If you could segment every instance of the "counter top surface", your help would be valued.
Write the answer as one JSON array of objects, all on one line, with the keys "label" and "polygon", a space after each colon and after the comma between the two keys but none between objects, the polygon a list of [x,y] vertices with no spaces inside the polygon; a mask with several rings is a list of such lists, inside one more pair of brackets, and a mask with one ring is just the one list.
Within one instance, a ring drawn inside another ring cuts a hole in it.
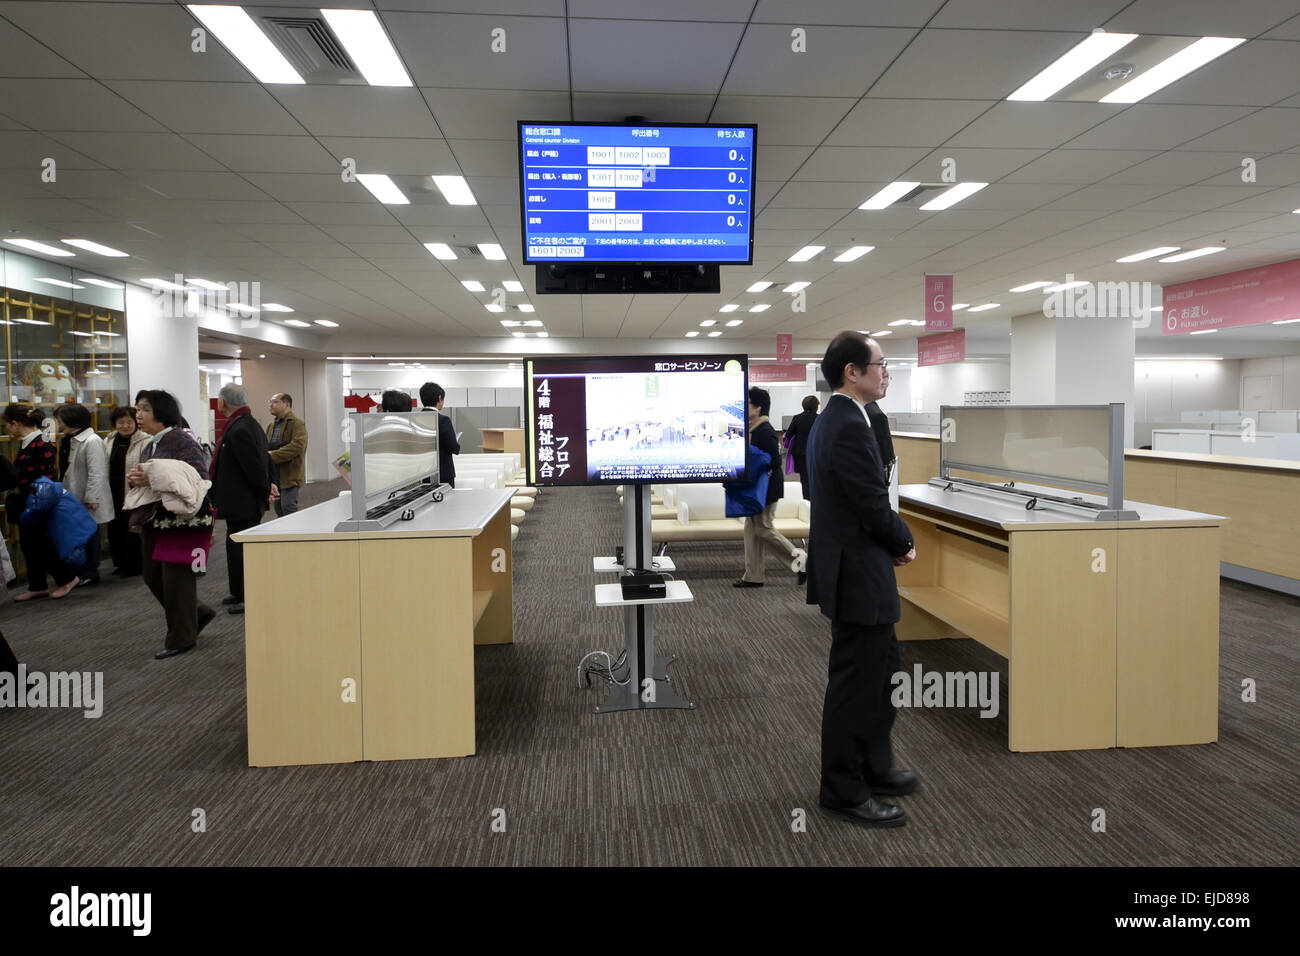
[{"label": "counter top surface", "polygon": [[[1050,508],[1051,502],[1044,503],[1042,510],[1028,511],[1021,502],[1006,500],[994,493],[977,488],[950,491],[928,484],[909,484],[900,487],[900,509],[912,504],[931,507],[964,518],[1009,531],[1078,529],[1103,527],[1115,528],[1170,527],[1218,525],[1228,520],[1222,516],[1180,510],[1147,503],[1125,501],[1125,508],[1137,512],[1141,518],[1136,521],[1099,521]],[[1016,489],[1052,495],[1073,497],[1071,492],[1017,482]],[[1097,495],[1079,494],[1081,498],[1090,503],[1104,503],[1104,499]]]},{"label": "counter top surface", "polygon": [[338,523],[351,518],[351,496],[338,497],[298,512],[259,525],[235,536],[235,540],[245,543],[304,540],[397,538],[406,537],[475,537],[503,507],[507,507],[512,494],[512,489],[448,489],[442,502],[425,504],[412,520],[395,522],[387,528],[375,531],[337,532],[333,530]]},{"label": "counter top surface", "polygon": [[[1300,472],[1300,461],[1231,456],[1214,454],[1137,449],[1127,449],[1125,453],[1126,457],[1211,464],[1233,467],[1254,468],[1265,468],[1286,471]],[[1201,434],[1208,433],[1202,429]]]}]

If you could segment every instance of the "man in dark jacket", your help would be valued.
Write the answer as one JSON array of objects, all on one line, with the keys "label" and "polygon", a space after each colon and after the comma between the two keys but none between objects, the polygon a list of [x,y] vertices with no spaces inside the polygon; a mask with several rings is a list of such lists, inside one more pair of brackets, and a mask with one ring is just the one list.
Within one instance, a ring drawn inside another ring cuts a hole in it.
[{"label": "man in dark jacket", "polygon": [[820,806],[829,813],[872,826],[902,826],[906,819],[902,808],[876,800],[875,796],[906,795],[918,786],[915,774],[893,768],[890,735],[895,714],[890,698],[892,675],[901,668],[893,625],[901,618],[894,568],[916,558],[911,532],[890,506],[879,449],[872,436],[865,405],[883,396],[884,357],[879,344],[857,332],[841,332],[831,343],[822,362],[823,375],[835,390],[811,432],[808,456],[812,502],[807,601],[831,619],[832,642],[823,715]]},{"label": "man in dark jacket", "polygon": [[445,391],[438,383],[428,382],[421,386],[419,392],[423,410],[439,410],[439,430],[438,445],[440,462],[439,467],[439,481],[455,487],[455,468],[453,456],[461,451],[451,419],[441,413],[445,398]]},{"label": "man in dark jacket", "polygon": [[791,570],[802,573],[807,555],[776,530],[773,523],[777,505],[784,493],[784,472],[777,435],[768,418],[770,407],[770,395],[766,390],[751,386],[748,397],[748,413],[750,428],[750,443],[770,455],[769,480],[765,509],[755,515],[746,516],[744,524],[745,570],[741,578],[734,583],[734,587],[762,587],[765,574],[765,544],[770,544],[788,554],[791,560]]},{"label": "man in dark jacket", "polygon": [[243,545],[232,539],[234,535],[258,524],[267,508],[271,493],[270,460],[266,435],[251,414],[246,389],[232,383],[224,386],[219,392],[219,412],[226,417],[226,427],[217,444],[210,470],[212,482],[210,497],[218,518],[226,523],[226,551],[230,594],[221,602],[229,607],[229,614],[242,614],[244,610],[244,576]]},{"label": "man in dark jacket", "polygon": [[816,395],[808,395],[802,401],[803,412],[793,417],[786,433],[787,438],[793,436],[790,445],[790,452],[800,479],[804,499],[810,501],[806,459],[808,439],[816,419],[820,402]]}]

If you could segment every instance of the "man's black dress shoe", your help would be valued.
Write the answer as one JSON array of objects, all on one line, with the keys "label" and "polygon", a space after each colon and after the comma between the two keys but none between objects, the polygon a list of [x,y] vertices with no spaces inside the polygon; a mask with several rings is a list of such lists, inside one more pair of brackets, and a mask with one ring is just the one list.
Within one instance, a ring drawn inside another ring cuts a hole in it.
[{"label": "man's black dress shoe", "polygon": [[245,607],[244,603],[240,602],[231,605],[228,609],[228,614],[233,615],[240,615],[245,613]]},{"label": "man's black dress shoe", "polygon": [[177,649],[166,649],[155,654],[153,659],[160,660],[165,659],[179,655],[193,649],[194,645],[189,647]]},{"label": "man's black dress shoe", "polygon": [[819,804],[820,808],[824,813],[869,826],[887,828],[904,826],[906,819],[905,811],[899,807],[869,798],[857,807],[837,808]]},{"label": "man's black dress shoe", "polygon": [[751,582],[741,579],[733,582],[733,587],[742,588],[756,588],[764,586],[762,582]]},{"label": "man's black dress shoe", "polygon": [[911,794],[919,788],[919,780],[916,774],[910,771],[894,769],[882,779],[868,782],[868,786],[874,795],[889,796],[899,796]]},{"label": "man's black dress shoe", "polygon": [[232,595],[228,595],[221,600],[221,605],[226,606],[241,603],[243,599]]}]

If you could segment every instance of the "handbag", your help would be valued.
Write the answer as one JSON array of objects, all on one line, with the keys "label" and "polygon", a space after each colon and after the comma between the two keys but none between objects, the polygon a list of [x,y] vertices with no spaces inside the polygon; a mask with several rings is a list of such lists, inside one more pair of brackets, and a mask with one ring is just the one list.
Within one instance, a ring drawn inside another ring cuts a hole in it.
[{"label": "handbag", "polygon": [[152,519],[151,525],[155,533],[164,534],[190,532],[211,529],[214,523],[215,512],[210,500],[210,491],[203,499],[194,515],[186,516],[173,513],[163,508],[155,508]]},{"label": "handbag", "polygon": [[771,455],[753,445],[749,445],[747,456],[747,470],[745,479],[723,483],[725,495],[725,517],[747,517],[761,513],[765,508],[770,477]]}]

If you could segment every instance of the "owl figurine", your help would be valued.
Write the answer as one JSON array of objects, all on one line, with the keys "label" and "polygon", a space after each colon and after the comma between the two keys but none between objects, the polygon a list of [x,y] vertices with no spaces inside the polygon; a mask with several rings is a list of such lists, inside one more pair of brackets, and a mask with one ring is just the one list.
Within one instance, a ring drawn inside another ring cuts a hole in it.
[{"label": "owl figurine", "polygon": [[70,373],[66,366],[60,363],[48,362],[39,362],[36,369],[38,391],[44,401],[55,402],[61,402],[74,397],[75,389]]}]

